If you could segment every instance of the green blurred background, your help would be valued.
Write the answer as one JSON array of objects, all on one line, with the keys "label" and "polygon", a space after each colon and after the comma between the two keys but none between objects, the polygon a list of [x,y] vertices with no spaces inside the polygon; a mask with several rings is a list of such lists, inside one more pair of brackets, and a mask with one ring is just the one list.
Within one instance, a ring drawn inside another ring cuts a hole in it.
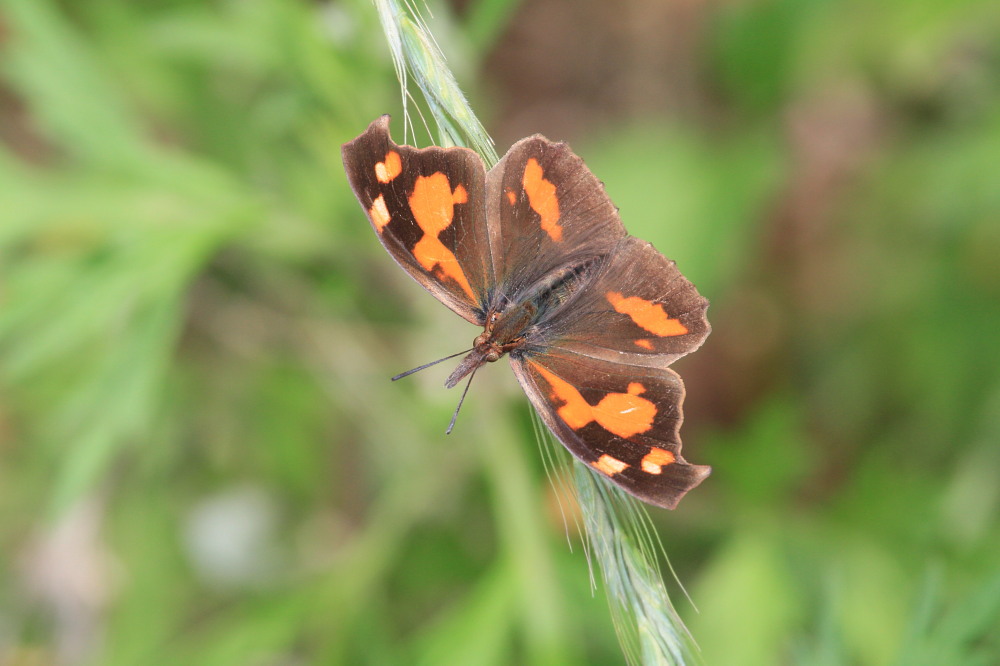
[{"label": "green blurred background", "polygon": [[[380,248],[345,182],[338,147],[387,111],[402,138],[399,92],[374,11],[368,1],[242,0],[0,0],[0,665],[622,664],[603,592],[595,595],[573,520],[566,528],[540,461],[526,401],[503,363],[479,375],[453,435],[442,434],[458,394],[440,387],[449,368],[429,370],[395,385],[388,376],[465,347],[477,333],[413,284]],[[1000,3],[945,0],[535,1],[469,0],[435,5],[432,29],[500,149],[535,131],[569,142],[607,186],[629,229],[674,259],[712,302],[713,335],[698,353],[676,364],[688,384],[684,452],[716,471],[673,512],[651,511],[670,557],[698,612],[671,580],[668,587],[710,664],[999,664],[1000,644]]]}]

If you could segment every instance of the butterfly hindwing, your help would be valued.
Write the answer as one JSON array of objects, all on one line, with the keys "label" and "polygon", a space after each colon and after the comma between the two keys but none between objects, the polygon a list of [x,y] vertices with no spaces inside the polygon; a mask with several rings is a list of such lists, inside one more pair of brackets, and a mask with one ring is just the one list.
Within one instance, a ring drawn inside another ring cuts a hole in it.
[{"label": "butterfly hindwing", "polygon": [[682,496],[709,475],[710,467],[688,464],[682,456],[679,429],[682,421],[683,383],[678,375],[668,368],[636,367],[583,356],[556,347],[544,353],[513,355],[511,362],[518,379],[536,410],[549,428],[570,452],[629,493],[646,502],[673,509]]},{"label": "butterfly hindwing", "polygon": [[706,316],[708,302],[680,272],[673,261],[667,259],[649,243],[634,237],[627,237],[620,241],[601,270],[567,307],[561,309],[540,327],[541,343],[575,351],[579,354],[607,359],[618,363],[665,367],[679,357],[696,350],[711,332]]},{"label": "butterfly hindwing", "polygon": [[483,324],[484,305],[493,277],[485,207],[485,168],[480,158],[469,149],[431,147],[423,149],[397,145],[389,136],[389,115],[374,120],[365,132],[342,148],[343,159],[351,185],[381,242],[394,259],[418,282],[459,315],[472,323]]}]

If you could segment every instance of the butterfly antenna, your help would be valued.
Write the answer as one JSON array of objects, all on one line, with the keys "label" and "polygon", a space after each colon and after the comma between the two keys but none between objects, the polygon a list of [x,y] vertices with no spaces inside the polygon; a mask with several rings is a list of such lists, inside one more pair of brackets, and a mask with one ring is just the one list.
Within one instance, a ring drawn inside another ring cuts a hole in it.
[{"label": "butterfly antenna", "polygon": [[442,362],[461,355],[466,354],[473,349],[468,349],[422,365],[399,374],[391,378],[391,381],[395,381],[427,368]]},{"label": "butterfly antenna", "polygon": [[469,390],[472,381],[478,368],[478,367],[473,370],[471,374],[457,406],[454,412],[449,425],[446,431],[446,435],[451,432],[456,422],[459,411]]}]

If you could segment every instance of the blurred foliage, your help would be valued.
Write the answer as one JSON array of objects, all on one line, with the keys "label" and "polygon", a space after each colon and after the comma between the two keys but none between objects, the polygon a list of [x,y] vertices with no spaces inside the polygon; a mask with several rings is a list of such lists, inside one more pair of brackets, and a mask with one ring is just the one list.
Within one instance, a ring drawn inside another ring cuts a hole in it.
[{"label": "blurred foliage", "polygon": [[[373,9],[367,1],[2,0],[0,12],[0,664],[621,663],[605,601],[594,598],[577,534],[565,528],[534,443],[526,402],[503,367],[481,375],[452,436],[442,436],[455,398],[432,370],[395,386],[386,377],[467,345],[476,334],[407,280],[376,244],[341,174],[339,147],[385,110],[398,112],[398,90]],[[697,66],[705,100],[702,112],[618,117],[572,143],[606,184],[630,231],[664,249],[712,300],[713,335],[702,351],[678,364],[690,388],[684,441],[691,461],[713,464],[716,473],[672,513],[655,511],[667,552],[701,612],[678,603],[709,664],[994,664],[1000,657],[1000,195],[1000,7],[995,2],[765,0],[716,4],[706,11]],[[458,18],[436,6],[435,35],[472,84],[489,44],[525,19],[515,2],[467,2]]]}]

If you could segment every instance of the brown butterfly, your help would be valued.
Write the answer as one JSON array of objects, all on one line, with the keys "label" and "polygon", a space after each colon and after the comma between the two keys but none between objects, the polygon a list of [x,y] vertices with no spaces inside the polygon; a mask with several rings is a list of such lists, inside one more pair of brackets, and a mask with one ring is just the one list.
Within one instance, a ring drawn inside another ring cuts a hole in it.
[{"label": "brown butterfly", "polygon": [[402,268],[456,314],[485,329],[446,383],[449,388],[487,362],[509,355],[515,375],[543,421],[572,454],[642,501],[670,509],[710,473],[710,467],[688,464],[681,455],[680,427],[685,386],[668,364],[699,347],[711,331],[705,315],[708,303],[674,265],[647,242],[628,235],[602,184],[568,146],[537,135],[518,141],[488,173],[478,155],[466,148],[416,148],[394,144],[389,135],[389,116],[382,116],[342,149],[347,175],[382,244]]}]

